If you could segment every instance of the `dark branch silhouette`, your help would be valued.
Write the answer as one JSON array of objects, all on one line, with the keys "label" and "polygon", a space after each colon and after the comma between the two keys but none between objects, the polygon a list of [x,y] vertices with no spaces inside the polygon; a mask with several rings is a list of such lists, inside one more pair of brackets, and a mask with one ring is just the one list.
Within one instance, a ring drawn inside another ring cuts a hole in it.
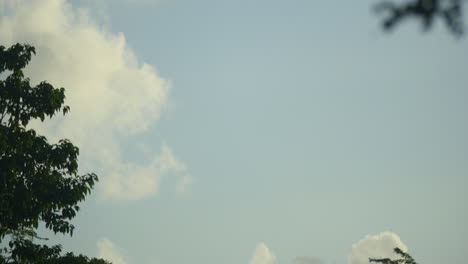
[{"label": "dark branch silhouette", "polygon": [[377,12],[386,12],[390,15],[383,20],[383,28],[386,30],[391,30],[401,21],[409,17],[421,18],[424,30],[428,30],[432,25],[437,16],[438,17],[442,18],[451,32],[456,36],[460,36],[463,34],[462,7],[462,0],[415,0],[405,4],[396,4],[392,2],[386,1],[376,5],[375,10]]},{"label": "dark branch silhouette", "polygon": [[394,248],[394,252],[398,255],[401,256],[399,257],[401,258],[392,260],[393,259],[387,258],[377,259],[369,258],[369,262],[372,262],[386,264],[417,264],[413,258],[407,253],[406,253],[399,248]]}]

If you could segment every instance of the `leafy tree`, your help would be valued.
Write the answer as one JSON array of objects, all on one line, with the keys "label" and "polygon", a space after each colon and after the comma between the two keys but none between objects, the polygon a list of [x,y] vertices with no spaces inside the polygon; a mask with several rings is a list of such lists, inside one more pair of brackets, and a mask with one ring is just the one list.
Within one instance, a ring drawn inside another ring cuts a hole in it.
[{"label": "leafy tree", "polygon": [[40,222],[44,223],[46,228],[56,233],[73,234],[74,226],[69,222],[79,210],[78,203],[84,200],[98,179],[94,173],[79,175],[77,158],[80,150],[65,138],[54,144],[49,143],[45,137],[37,134],[35,130],[27,127],[30,121],[36,119],[43,121],[60,112],[65,114],[71,109],[64,105],[65,96],[63,88],[56,88],[44,81],[35,86],[31,86],[29,79],[24,76],[23,70],[36,52],[33,46],[17,44],[7,48],[0,46],[0,76],[7,76],[0,80],[0,243],[8,242],[8,247],[0,248],[0,263],[62,263],[67,259],[74,258],[75,263],[104,263],[71,254],[60,257],[61,246],[52,247],[36,245],[32,241],[37,238],[35,230]]},{"label": "leafy tree", "polygon": [[385,264],[417,264],[413,258],[407,253],[403,252],[402,250],[398,248],[394,248],[394,252],[401,256],[399,259],[397,259],[393,260],[388,258],[378,259],[369,258],[369,261],[372,262],[380,263]]},{"label": "leafy tree", "polygon": [[49,262],[47,263],[54,264],[112,264],[109,262],[101,259],[93,258],[89,258],[80,254],[80,255],[76,256],[72,253],[68,253],[58,258],[53,259]]},{"label": "leafy tree", "polygon": [[442,18],[449,29],[454,35],[459,36],[463,35],[462,8],[462,0],[413,0],[408,3],[398,4],[387,1],[382,2],[376,6],[376,12],[386,12],[390,14],[383,20],[383,28],[386,30],[391,30],[399,23],[407,18],[414,17],[422,20],[423,27],[426,31],[432,26],[434,21],[437,17]]}]

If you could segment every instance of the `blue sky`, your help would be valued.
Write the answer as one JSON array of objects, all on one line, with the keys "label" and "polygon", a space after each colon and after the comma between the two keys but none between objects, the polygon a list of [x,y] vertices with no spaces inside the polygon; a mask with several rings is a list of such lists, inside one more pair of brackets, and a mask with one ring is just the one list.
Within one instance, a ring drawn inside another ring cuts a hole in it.
[{"label": "blue sky", "polygon": [[7,45],[17,42],[30,42],[38,47],[38,54],[31,64],[29,73],[33,81],[44,79],[67,88],[71,115],[36,127],[52,138],[69,137],[80,146],[82,172],[95,171],[102,179],[75,219],[76,233],[72,238],[52,235],[52,242],[62,243],[65,249],[108,258],[117,263],[237,263],[263,264],[284,263],[310,264],[329,263],[360,264],[370,254],[383,254],[396,245],[405,246],[420,264],[461,263],[466,257],[468,210],[467,200],[468,144],[467,104],[468,96],[468,51],[466,39],[456,40],[440,22],[430,33],[422,33],[419,21],[407,21],[389,35],[381,31],[379,18],[369,10],[375,1],[353,3],[264,0],[249,1],[203,0],[62,1],[56,0],[14,1],[2,0],[1,5],[0,35]]}]

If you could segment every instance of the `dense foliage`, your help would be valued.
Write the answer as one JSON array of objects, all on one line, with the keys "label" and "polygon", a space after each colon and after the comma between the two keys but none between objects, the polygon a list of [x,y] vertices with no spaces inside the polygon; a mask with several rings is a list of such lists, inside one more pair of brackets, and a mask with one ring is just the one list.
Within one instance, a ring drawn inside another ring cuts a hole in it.
[{"label": "dense foliage", "polygon": [[[73,234],[74,227],[70,222],[79,209],[78,203],[84,200],[97,180],[97,176],[92,173],[78,176],[78,148],[65,138],[54,144],[49,143],[45,137],[37,134],[35,130],[28,127],[30,121],[36,119],[43,121],[60,112],[66,114],[70,108],[64,105],[65,96],[63,88],[56,88],[44,81],[35,86],[31,86],[29,79],[24,76],[23,71],[35,53],[34,46],[16,44],[8,48],[0,45],[0,76],[5,77],[0,79],[0,244],[4,246],[0,250],[0,263],[63,263],[60,259],[76,257],[76,263],[88,263],[89,259],[81,256],[67,255],[60,257],[61,247],[56,245],[52,247],[36,245],[32,242],[37,238],[35,230],[41,222],[54,233]],[[106,263],[93,261],[89,263]]]}]

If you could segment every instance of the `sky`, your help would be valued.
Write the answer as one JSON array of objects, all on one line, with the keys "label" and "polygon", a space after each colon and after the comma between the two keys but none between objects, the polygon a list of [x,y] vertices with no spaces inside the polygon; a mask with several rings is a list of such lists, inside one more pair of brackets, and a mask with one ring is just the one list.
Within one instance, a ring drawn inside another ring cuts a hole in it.
[{"label": "sky", "polygon": [[31,125],[54,142],[67,137],[80,148],[80,173],[96,172],[100,180],[73,222],[76,227],[73,237],[44,232],[53,243],[62,243],[64,250],[109,259],[115,264],[216,264],[365,264],[369,257],[393,257],[392,248],[399,247],[407,251],[421,264],[462,263],[468,258],[468,179],[468,105],[468,38],[455,39],[439,21],[430,32],[423,32],[419,21],[409,20],[388,34],[380,29],[381,18],[370,11],[375,1],[360,2],[253,0],[0,0],[0,44],[6,46],[19,42],[34,44],[37,52],[25,72],[33,84],[45,80],[65,90],[71,113]]}]

